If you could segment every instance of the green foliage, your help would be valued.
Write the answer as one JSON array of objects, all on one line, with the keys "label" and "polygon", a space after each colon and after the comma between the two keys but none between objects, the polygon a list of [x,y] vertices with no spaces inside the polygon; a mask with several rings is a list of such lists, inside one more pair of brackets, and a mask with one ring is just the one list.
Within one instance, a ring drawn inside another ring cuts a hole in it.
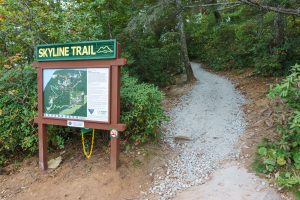
[{"label": "green foliage", "polygon": [[[153,17],[148,17],[146,10],[157,3],[157,1],[151,0],[142,0],[134,2],[123,0],[104,0],[96,1],[92,0],[80,1],[36,1],[24,2],[20,1],[6,0],[4,5],[0,7],[0,17],[3,16],[0,20],[0,68],[4,65],[11,65],[9,58],[18,54],[24,58],[22,64],[31,63],[33,59],[34,48],[37,44],[74,42],[90,40],[95,40],[115,38],[122,44],[122,50],[124,57],[129,58],[130,74],[136,76],[141,80],[161,86],[169,85],[173,83],[172,75],[178,73],[182,73],[182,62],[180,51],[179,35],[173,30],[176,25],[176,20],[170,19],[167,14],[170,13],[167,8],[161,12],[154,11]],[[160,17],[148,26],[153,28],[145,28],[145,23],[140,23],[133,28],[129,26],[135,20],[143,17],[146,19]],[[163,9],[165,8],[155,7],[157,9]]]},{"label": "green foliage", "polygon": [[[298,111],[300,110],[300,103],[299,105],[300,99],[300,92],[299,88],[300,76],[300,65],[297,64],[291,68],[291,74],[287,77],[279,84],[275,85],[276,86],[270,89],[269,96],[270,98],[274,99],[277,97],[282,99],[287,106],[295,111],[295,115],[298,115]],[[299,118],[297,117],[294,119],[296,120]]]},{"label": "green foliage", "polygon": [[132,58],[132,62],[129,68],[129,73],[137,77],[142,81],[154,84],[160,86],[164,86],[172,84],[174,81],[172,75],[182,73],[182,60],[180,52],[179,34],[176,32],[171,32],[161,33],[157,35],[153,32],[146,34],[138,35],[133,38],[130,38],[128,42],[129,43],[125,50]]},{"label": "green foliage", "polygon": [[260,162],[261,162],[257,169],[259,172],[264,173],[272,173],[276,167],[278,167],[283,166],[287,164],[287,156],[285,151],[281,149],[277,148],[273,145],[267,145],[259,147],[257,152],[260,158]]},{"label": "green foliage", "polygon": [[[258,74],[267,75],[282,75],[287,74],[291,66],[300,61],[299,59],[300,51],[300,27],[299,29],[300,19],[289,16],[280,15],[276,13],[259,10],[253,7],[245,6],[241,6],[231,9],[226,9],[221,13],[222,21],[217,24],[213,8],[202,14],[192,12],[188,15],[189,23],[187,23],[187,32],[189,41],[189,53],[192,58],[205,62],[215,69],[227,69],[249,67],[254,68]],[[278,27],[274,25],[279,23]],[[296,4],[295,2],[288,5]]]},{"label": "green foliage", "polygon": [[[32,66],[26,66],[24,67],[19,67],[0,71],[0,155],[0,164],[4,164],[7,158],[15,155],[14,152],[22,151],[30,154],[36,152],[38,148],[38,144],[37,129],[33,121],[37,114],[37,80],[36,69],[33,69]],[[55,147],[63,148],[66,136],[72,131],[69,129],[64,129],[57,127],[50,126],[48,130],[48,140],[51,147]]]},{"label": "green foliage", "polygon": [[36,129],[33,124],[33,119],[36,115],[37,101],[36,103],[37,91],[36,72],[29,66],[26,67],[0,71],[0,154],[5,158],[12,152],[20,149],[31,152],[35,152],[37,149],[37,144]]},{"label": "green foliage", "polygon": [[300,150],[299,152],[300,144],[300,65],[297,64],[291,68],[291,74],[288,76],[280,83],[271,88],[268,96],[276,102],[276,111],[278,116],[277,120],[278,126],[278,130],[280,134],[280,139],[273,141],[266,141],[258,147],[257,151],[259,163],[256,168],[260,173],[276,173],[275,179],[279,185],[288,188],[298,186],[300,185]]},{"label": "green foliage", "polygon": [[144,143],[148,141],[152,141],[159,138],[160,134],[158,127],[163,120],[166,120],[166,117],[163,111],[161,106],[161,102],[163,95],[155,85],[143,83],[139,83],[137,79],[129,76],[125,71],[122,78],[121,91],[121,121],[127,124],[127,129],[125,133],[126,138],[138,144]]},{"label": "green foliage", "polygon": [[295,174],[291,174],[290,172],[282,172],[284,173],[280,173],[276,178],[277,179],[275,179],[278,184],[283,187],[290,188],[294,187],[295,186],[300,184],[300,176]]}]

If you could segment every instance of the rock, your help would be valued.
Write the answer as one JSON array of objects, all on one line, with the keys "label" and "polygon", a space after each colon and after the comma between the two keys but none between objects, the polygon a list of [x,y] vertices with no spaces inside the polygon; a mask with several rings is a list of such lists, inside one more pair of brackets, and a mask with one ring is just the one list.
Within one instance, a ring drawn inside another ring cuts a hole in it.
[{"label": "rock", "polygon": [[180,141],[191,141],[192,139],[190,136],[186,135],[175,135],[174,138],[175,140]]},{"label": "rock", "polygon": [[48,168],[51,169],[55,169],[59,166],[62,161],[62,157],[60,156],[54,159],[50,159],[52,160],[48,161]]},{"label": "rock", "polygon": [[5,169],[0,168],[0,175],[9,175],[9,171],[8,173]]},{"label": "rock", "polygon": [[264,184],[261,184],[259,185],[255,188],[257,192],[259,192],[266,189],[268,187]]}]

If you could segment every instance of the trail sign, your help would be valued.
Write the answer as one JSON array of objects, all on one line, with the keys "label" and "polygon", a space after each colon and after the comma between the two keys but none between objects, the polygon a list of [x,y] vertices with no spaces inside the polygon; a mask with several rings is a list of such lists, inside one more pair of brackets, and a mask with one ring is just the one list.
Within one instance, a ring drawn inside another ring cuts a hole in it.
[{"label": "trail sign", "polygon": [[[36,62],[32,63],[38,69],[38,116],[34,122],[38,124],[39,142],[39,165],[41,169],[47,170],[47,125],[69,126],[83,128],[89,128],[107,130],[117,130],[121,132],[126,129],[126,125],[120,123],[120,72],[121,66],[126,64],[126,59],[120,58],[121,49],[119,44],[114,40],[97,41],[63,44],[41,45],[37,46]],[[111,137],[111,165],[115,170],[119,164],[119,144],[120,142],[118,137]],[[98,48],[102,51],[100,53],[93,51]]]},{"label": "trail sign", "polygon": [[100,59],[115,59],[117,52],[117,45],[116,40],[105,40],[101,41],[80,42],[76,43],[57,44],[41,45],[36,46],[36,60],[41,62],[42,61],[46,61],[69,60],[77,60]]}]

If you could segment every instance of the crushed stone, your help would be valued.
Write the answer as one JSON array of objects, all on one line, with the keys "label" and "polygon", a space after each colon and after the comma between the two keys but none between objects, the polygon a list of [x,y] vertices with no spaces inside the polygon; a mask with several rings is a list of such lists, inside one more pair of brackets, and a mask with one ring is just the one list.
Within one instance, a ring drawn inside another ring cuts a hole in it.
[{"label": "crushed stone", "polygon": [[[195,76],[198,80],[191,91],[181,97],[180,103],[166,113],[170,117],[170,121],[163,124],[165,130],[164,137],[164,142],[175,152],[177,156],[167,161],[165,177],[155,177],[153,185],[148,192],[154,194],[158,194],[161,200],[170,199],[175,196],[176,192],[189,188],[193,186],[202,184],[207,181],[209,176],[219,165],[221,161],[235,158],[239,155],[239,151],[235,146],[239,139],[239,136],[244,132],[246,124],[241,107],[246,101],[244,97],[237,91],[232,83],[227,79],[208,72],[203,69],[200,64],[192,63],[192,68]],[[189,138],[189,140],[184,142],[178,142],[175,138],[179,133],[182,138]]]}]

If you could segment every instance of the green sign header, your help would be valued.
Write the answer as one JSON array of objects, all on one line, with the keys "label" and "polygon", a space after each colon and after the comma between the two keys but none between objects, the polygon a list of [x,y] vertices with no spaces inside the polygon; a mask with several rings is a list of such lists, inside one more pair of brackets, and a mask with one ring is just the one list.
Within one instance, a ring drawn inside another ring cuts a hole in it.
[{"label": "green sign header", "polygon": [[74,43],[59,44],[39,45],[36,48],[36,61],[48,61],[69,60],[78,60],[101,59],[115,59],[116,57],[117,49],[116,44],[116,40],[104,40],[100,41],[93,41]]}]

